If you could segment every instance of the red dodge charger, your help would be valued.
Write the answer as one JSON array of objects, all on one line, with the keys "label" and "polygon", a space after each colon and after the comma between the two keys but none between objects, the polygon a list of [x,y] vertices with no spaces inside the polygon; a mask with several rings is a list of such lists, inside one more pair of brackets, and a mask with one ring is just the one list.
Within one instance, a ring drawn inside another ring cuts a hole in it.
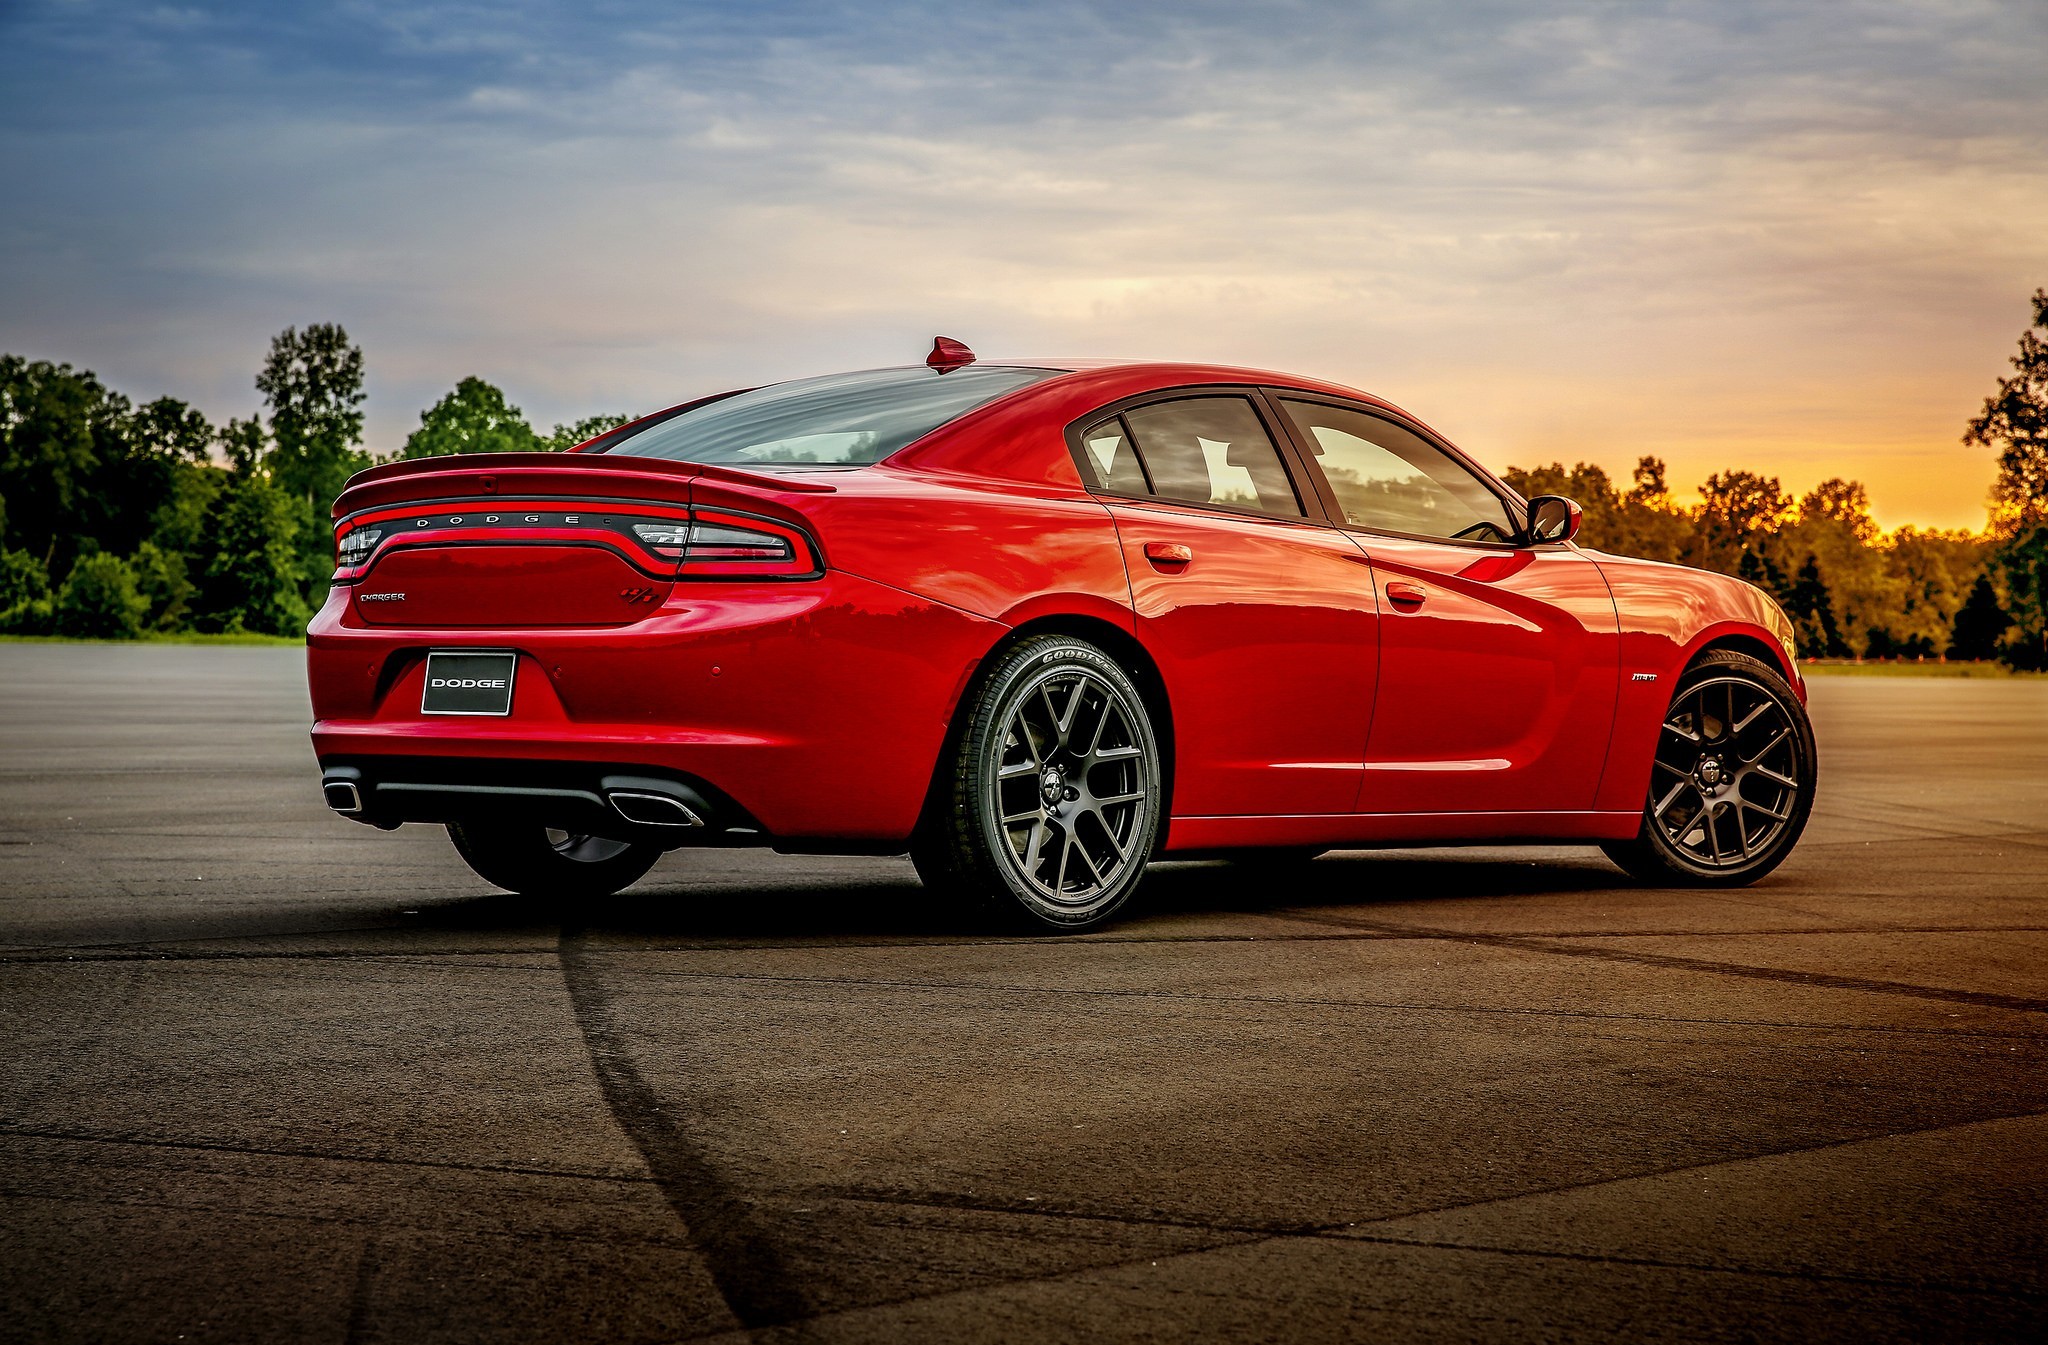
[{"label": "red dodge charger", "polygon": [[638,880],[664,850],[706,844],[839,853],[909,852],[925,882],[1039,928],[1076,931],[1111,917],[1161,855],[1298,861],[1329,848],[1469,842],[1594,843],[1640,880],[1717,886],[1753,882],[1783,861],[1810,814],[1817,760],[1787,618],[1760,590],[1729,577],[1580,549],[1577,505],[1559,496],[1525,500],[1407,412],[1343,386],[1269,372],[1185,364],[983,360],[942,338],[925,364],[798,380],[699,399],[638,420],[564,453],[482,455],[385,464],[355,476],[335,505],[338,570],[308,640],[316,749],[330,806],[365,824],[443,823],[466,862],[493,885],[550,897],[607,894]]}]

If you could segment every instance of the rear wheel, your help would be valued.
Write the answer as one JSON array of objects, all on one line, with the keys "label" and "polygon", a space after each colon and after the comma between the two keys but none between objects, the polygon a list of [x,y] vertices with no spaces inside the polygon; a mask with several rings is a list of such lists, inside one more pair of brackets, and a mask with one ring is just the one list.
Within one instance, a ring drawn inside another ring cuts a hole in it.
[{"label": "rear wheel", "polygon": [[1073,637],[1041,635],[1012,649],[969,699],[962,733],[949,759],[941,763],[933,810],[912,846],[912,859],[927,887],[976,900],[1017,924],[1044,931],[1073,932],[1104,922],[1125,903],[1141,881],[1158,832],[1163,794],[1159,747],[1144,701],[1126,672],[1101,649]]},{"label": "rear wheel", "polygon": [[448,833],[462,859],[487,883],[524,895],[545,898],[584,898],[608,896],[626,888],[646,874],[662,853],[659,847],[642,842],[630,842],[515,821],[472,821],[447,824]]},{"label": "rear wheel", "polygon": [[1779,866],[1795,845],[1809,817],[1818,772],[1814,739],[1805,708],[1789,684],[1762,660],[1730,651],[1711,651],[1684,673],[1660,731],[1642,824],[1635,839],[1602,845],[1609,857],[1637,879],[1662,885],[1741,886],[1755,881]]}]

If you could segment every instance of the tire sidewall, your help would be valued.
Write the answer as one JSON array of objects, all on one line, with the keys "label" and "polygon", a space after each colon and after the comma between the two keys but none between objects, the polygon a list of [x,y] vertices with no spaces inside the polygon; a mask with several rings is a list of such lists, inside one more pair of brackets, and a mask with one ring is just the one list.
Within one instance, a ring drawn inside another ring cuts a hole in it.
[{"label": "tire sidewall", "polygon": [[[981,877],[1029,920],[1052,930],[1077,930],[1093,926],[1115,915],[1141,883],[1159,831],[1164,795],[1160,750],[1149,707],[1127,672],[1105,651],[1076,637],[1050,636],[1028,640],[998,665],[986,682],[963,747],[960,798],[970,834],[967,838]],[[1083,670],[1103,680],[1117,696],[1143,751],[1141,777],[1146,794],[1130,843],[1138,857],[1089,904],[1069,907],[1048,901],[1022,873],[1009,848],[1006,831],[1000,821],[1000,796],[993,777],[1002,757],[1002,737],[1015,710],[1046,681],[1071,670]]]},{"label": "tire sidewall", "polygon": [[1706,867],[1697,863],[1671,843],[1652,811],[1655,805],[1654,766],[1652,787],[1646,800],[1638,844],[1648,850],[1673,880],[1689,884],[1737,886],[1755,881],[1778,867],[1796,846],[1810,817],[1818,780],[1818,762],[1815,740],[1804,702],[1781,674],[1757,658],[1731,651],[1711,651],[1682,674],[1669,704],[1674,706],[1703,683],[1733,677],[1758,685],[1782,704],[1793,726],[1799,763],[1799,787],[1790,820],[1767,851],[1746,863],[1735,867]]}]

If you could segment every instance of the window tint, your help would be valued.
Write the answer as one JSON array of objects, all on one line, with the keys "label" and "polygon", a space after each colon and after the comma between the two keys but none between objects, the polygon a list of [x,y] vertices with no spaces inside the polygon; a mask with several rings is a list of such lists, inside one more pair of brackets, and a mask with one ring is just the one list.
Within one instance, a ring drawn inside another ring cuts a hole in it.
[{"label": "window tint", "polygon": [[1098,485],[1104,489],[1127,494],[1150,494],[1150,487],[1120,419],[1113,418],[1084,432],[1083,442]]},{"label": "window tint", "polygon": [[1422,438],[1394,424],[1359,411],[1289,399],[1281,403],[1313,451],[1349,523],[1374,529],[1449,539],[1501,542],[1511,540],[1515,529],[1504,502],[1465,467]]},{"label": "window tint", "polygon": [[761,465],[856,465],[874,463],[978,405],[1052,375],[1052,370],[997,366],[968,366],[943,374],[923,366],[866,371],[780,383],[728,397],[659,422],[605,446],[602,451],[710,463]]},{"label": "window tint", "polygon": [[[1273,443],[1249,400],[1241,397],[1199,397],[1147,405],[1127,412],[1122,419],[1135,439],[1152,492],[1159,497],[1299,517],[1304,512]],[[1144,493],[1142,479],[1128,490]],[[1104,480],[1107,489],[1127,489]]]}]

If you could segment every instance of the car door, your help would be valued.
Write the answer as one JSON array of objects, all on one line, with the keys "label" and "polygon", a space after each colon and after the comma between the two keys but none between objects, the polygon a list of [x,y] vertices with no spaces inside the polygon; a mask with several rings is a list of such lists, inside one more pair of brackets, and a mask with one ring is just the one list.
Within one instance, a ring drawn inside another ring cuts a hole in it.
[{"label": "car door", "polygon": [[1390,414],[1337,401],[1275,391],[1274,398],[1329,509],[1369,558],[1382,600],[1377,698],[1357,808],[1368,813],[1554,812],[1591,809],[1611,733],[1619,674],[1619,638],[1615,604],[1595,563],[1569,544],[1517,545],[1522,523],[1518,504],[1448,448]]},{"label": "car door", "polygon": [[1255,392],[1244,390],[1175,394],[1121,407],[1081,428],[1074,439],[1077,462],[1115,519],[1129,574],[1138,636],[1158,662],[1170,701],[1175,752],[1173,815],[1218,817],[1348,813],[1357,797],[1373,700],[1376,600],[1366,556],[1322,516],[1318,497],[1295,481]]}]

